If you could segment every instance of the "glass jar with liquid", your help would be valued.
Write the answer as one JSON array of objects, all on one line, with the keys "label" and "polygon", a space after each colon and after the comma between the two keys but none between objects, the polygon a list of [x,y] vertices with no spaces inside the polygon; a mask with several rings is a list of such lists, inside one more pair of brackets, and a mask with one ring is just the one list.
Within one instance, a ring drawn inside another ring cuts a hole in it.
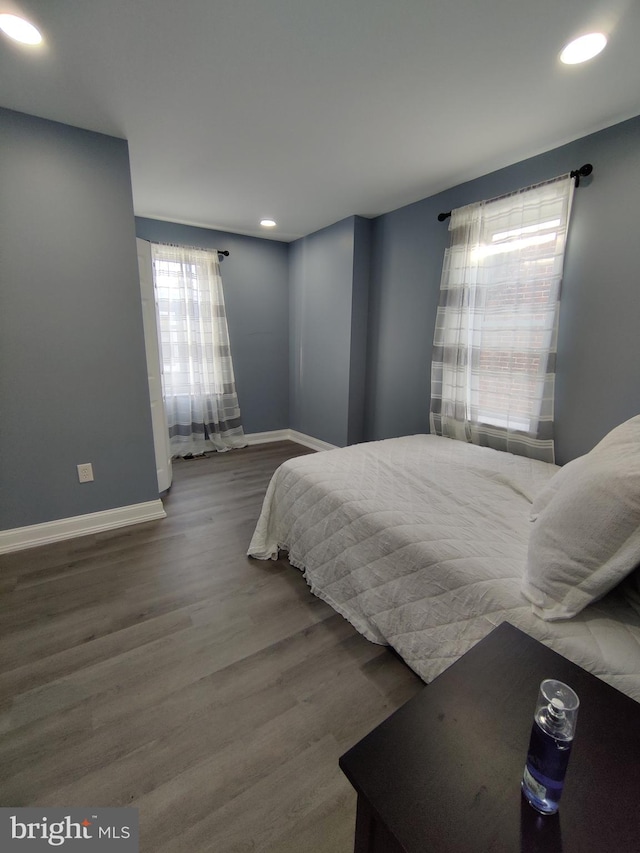
[{"label": "glass jar with liquid", "polygon": [[525,797],[536,810],[544,814],[553,814],[558,810],[575,731],[579,702],[577,694],[567,684],[551,679],[545,679],[540,686],[531,733],[529,747],[521,786]]}]

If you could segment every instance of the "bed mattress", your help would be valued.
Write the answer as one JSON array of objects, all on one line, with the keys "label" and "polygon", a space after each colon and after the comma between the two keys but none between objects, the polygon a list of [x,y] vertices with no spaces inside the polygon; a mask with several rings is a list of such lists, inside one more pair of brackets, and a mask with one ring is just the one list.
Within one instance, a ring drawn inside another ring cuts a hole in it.
[{"label": "bed mattress", "polygon": [[370,641],[391,645],[424,681],[429,682],[501,622],[508,621],[640,702],[640,617],[617,590],[568,621],[548,623],[535,616],[520,591],[530,529],[530,508],[535,495],[559,469],[553,465],[436,436],[416,435],[317,453],[289,460],[276,471],[270,483],[248,553],[258,559],[276,559],[280,550],[287,550],[291,564],[302,570],[311,590],[352,623]]}]

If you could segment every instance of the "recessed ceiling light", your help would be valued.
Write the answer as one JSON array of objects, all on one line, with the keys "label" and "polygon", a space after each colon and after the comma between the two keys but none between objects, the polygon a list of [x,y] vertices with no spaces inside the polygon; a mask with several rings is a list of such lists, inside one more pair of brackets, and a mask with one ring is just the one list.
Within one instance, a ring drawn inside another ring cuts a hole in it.
[{"label": "recessed ceiling light", "polygon": [[42,41],[42,36],[36,27],[24,19],[11,14],[0,14],[0,29],[7,35],[13,39],[22,43],[32,45],[40,44]]},{"label": "recessed ceiling light", "polygon": [[262,219],[260,222],[260,226],[268,228],[272,228],[276,226],[276,224],[275,220],[271,219]]},{"label": "recessed ceiling light", "polygon": [[607,37],[602,33],[592,33],[580,37],[567,44],[560,54],[561,61],[565,64],[576,64],[584,62],[594,57],[602,51],[607,43]]}]

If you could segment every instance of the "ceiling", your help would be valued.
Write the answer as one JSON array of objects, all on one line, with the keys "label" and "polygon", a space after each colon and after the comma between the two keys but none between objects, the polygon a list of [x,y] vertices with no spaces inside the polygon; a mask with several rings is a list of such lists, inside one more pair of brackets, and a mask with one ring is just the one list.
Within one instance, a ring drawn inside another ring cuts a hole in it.
[{"label": "ceiling", "polygon": [[[634,0],[291,0],[0,0],[0,10],[25,15],[41,29],[47,43],[41,48],[27,48],[0,36],[0,105],[129,140],[135,214],[286,241],[308,234],[352,214],[373,217],[640,113],[640,2]],[[598,28],[611,36],[605,52],[584,66],[561,66],[557,54],[568,39]],[[263,216],[277,219],[278,227],[268,233],[257,224]]]}]

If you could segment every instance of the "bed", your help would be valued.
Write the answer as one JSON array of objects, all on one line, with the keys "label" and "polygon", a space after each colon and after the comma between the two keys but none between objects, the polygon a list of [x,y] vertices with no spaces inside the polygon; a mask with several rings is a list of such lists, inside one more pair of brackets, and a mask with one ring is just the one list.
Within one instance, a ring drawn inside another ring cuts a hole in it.
[{"label": "bed", "polygon": [[[640,606],[633,606],[638,573],[631,571],[640,527],[640,504],[631,502],[629,525],[610,538],[625,536],[624,568],[606,563],[607,576],[584,606],[581,598],[575,615],[559,614],[556,591],[550,586],[552,599],[541,600],[532,567],[532,530],[546,518],[552,537],[566,524],[562,506],[563,486],[578,487],[578,525],[587,524],[599,548],[605,538],[589,516],[590,506],[583,482],[587,473],[601,494],[602,471],[577,460],[560,470],[557,466],[433,435],[414,435],[311,454],[287,461],[276,471],[270,483],[248,553],[258,559],[276,559],[285,550],[291,564],[303,572],[312,592],[328,603],[370,641],[390,645],[425,682],[429,682],[501,622],[508,621],[640,702]],[[616,459],[627,459],[630,440],[640,447],[640,418],[636,418],[622,453],[616,446]],[[580,578],[563,587],[570,594],[586,585]],[[598,573],[592,565],[586,587]],[[583,547],[584,531],[579,531],[578,551]],[[545,541],[536,544],[537,552],[544,553]],[[578,552],[578,562],[588,562]],[[607,561],[599,554],[601,567]]]}]

